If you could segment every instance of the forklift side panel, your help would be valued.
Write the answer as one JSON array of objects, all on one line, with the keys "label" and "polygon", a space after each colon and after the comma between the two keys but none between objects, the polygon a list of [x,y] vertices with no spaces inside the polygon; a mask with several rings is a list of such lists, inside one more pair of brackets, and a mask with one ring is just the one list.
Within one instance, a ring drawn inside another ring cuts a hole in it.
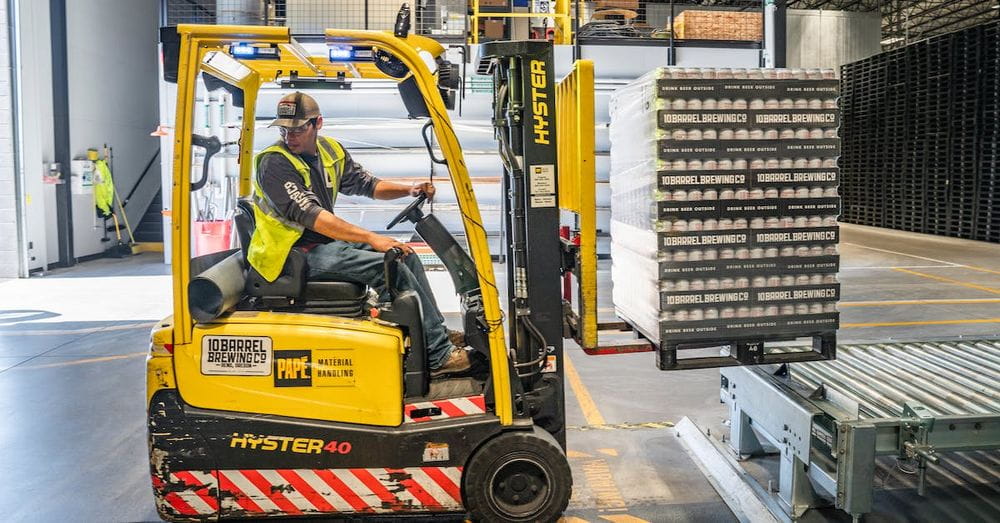
[{"label": "forklift side panel", "polygon": [[192,344],[176,346],[174,356],[177,384],[185,403],[201,408],[256,414],[266,414],[378,426],[396,426],[402,422],[402,374],[403,338],[398,329],[368,321],[312,315],[269,313],[235,313],[215,323],[195,325]]}]

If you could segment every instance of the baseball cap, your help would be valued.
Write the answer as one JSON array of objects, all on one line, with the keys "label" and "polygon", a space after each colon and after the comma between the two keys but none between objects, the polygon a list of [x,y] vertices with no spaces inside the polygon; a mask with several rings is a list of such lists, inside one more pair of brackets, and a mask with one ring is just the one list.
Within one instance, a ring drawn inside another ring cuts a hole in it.
[{"label": "baseball cap", "polygon": [[277,105],[276,113],[277,118],[270,123],[269,127],[277,126],[286,127],[298,127],[304,125],[311,119],[316,118],[321,116],[319,105],[314,98],[306,94],[296,91],[296,92],[288,94],[281,98]]}]

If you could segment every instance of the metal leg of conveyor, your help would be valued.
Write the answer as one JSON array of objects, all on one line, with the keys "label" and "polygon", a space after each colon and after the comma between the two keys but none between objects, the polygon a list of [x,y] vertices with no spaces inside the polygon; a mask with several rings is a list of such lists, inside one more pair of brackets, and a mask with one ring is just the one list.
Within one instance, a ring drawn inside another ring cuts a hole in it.
[{"label": "metal leg of conveyor", "polygon": [[809,467],[810,438],[814,417],[820,414],[819,410],[791,394],[775,394],[775,387],[780,387],[780,383],[770,378],[766,372],[744,367],[722,369],[724,388],[727,392],[725,399],[730,409],[731,446],[738,456],[747,457],[764,453],[762,438],[780,452],[780,467],[778,497],[787,516],[796,519],[810,508],[829,504],[815,487],[810,477],[817,472]]}]

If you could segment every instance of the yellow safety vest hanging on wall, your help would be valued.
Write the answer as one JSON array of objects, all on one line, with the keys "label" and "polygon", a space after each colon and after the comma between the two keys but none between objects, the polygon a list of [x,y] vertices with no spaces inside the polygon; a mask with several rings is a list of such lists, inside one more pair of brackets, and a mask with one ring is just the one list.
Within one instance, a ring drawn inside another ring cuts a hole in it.
[{"label": "yellow safety vest hanging on wall", "polygon": [[98,210],[98,216],[105,218],[110,217],[113,211],[112,209],[114,194],[114,188],[112,174],[105,160],[95,160],[96,181],[94,179],[93,191],[95,203]]},{"label": "yellow safety vest hanging on wall", "polygon": [[[269,282],[273,282],[281,273],[289,253],[304,231],[304,227],[300,224],[286,219],[272,208],[258,183],[256,174],[253,179],[253,198],[255,221],[255,227],[248,251],[247,260],[251,266]],[[345,156],[342,146],[332,138],[318,137],[318,151],[324,172],[328,178],[332,197],[331,202],[336,202],[340,180],[344,170]],[[289,152],[280,140],[255,156],[255,169],[259,170],[261,161],[264,156],[271,153],[279,153],[287,158],[302,178],[306,188],[311,188],[310,168],[300,157]]]}]

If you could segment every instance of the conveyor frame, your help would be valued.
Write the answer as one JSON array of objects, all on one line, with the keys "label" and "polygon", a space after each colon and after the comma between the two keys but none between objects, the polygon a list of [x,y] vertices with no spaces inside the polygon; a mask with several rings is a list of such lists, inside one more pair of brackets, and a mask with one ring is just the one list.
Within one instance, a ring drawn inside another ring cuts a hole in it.
[{"label": "conveyor frame", "polygon": [[[948,458],[942,453],[1000,448],[1000,386],[995,379],[1000,363],[1000,341],[958,342],[839,346],[838,361],[775,366],[722,368],[721,398],[730,407],[730,446],[741,457],[763,454],[766,441],[780,452],[779,499],[787,517],[795,520],[811,508],[830,504],[825,498],[833,498],[834,505],[857,518],[872,511],[876,456],[892,456],[917,463],[918,493],[923,495],[927,468]],[[896,368],[897,374],[885,373]]]}]

